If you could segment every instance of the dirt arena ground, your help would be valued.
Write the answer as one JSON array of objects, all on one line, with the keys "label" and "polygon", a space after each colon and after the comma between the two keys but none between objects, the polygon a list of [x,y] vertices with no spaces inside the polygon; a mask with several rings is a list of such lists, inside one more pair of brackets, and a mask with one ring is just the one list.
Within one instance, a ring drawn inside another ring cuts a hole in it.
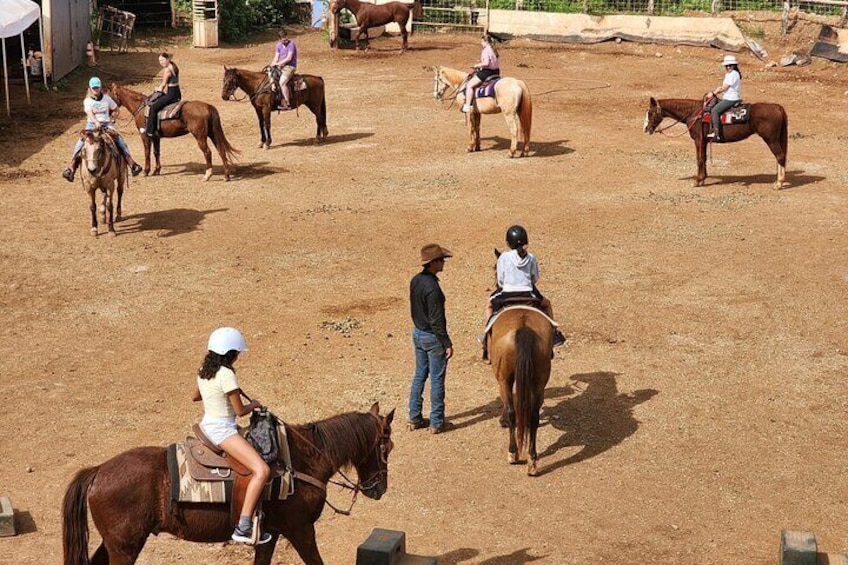
[{"label": "dirt arena ground", "polygon": [[[61,498],[72,474],[136,445],[164,445],[183,438],[202,410],[189,399],[209,330],[226,323],[243,329],[251,347],[238,366],[242,386],[291,422],[306,422],[379,403],[398,412],[388,494],[380,501],[361,499],[347,518],[326,510],[317,525],[320,549],[327,564],[353,564],[356,548],[374,527],[404,530],[409,552],[437,556],[441,565],[590,564],[773,564],[781,527],[813,530],[827,551],[848,550],[846,409],[848,269],[847,68],[816,59],[808,68],[767,68],[746,52],[741,55],[746,100],[781,102],[791,118],[787,189],[774,191],[775,161],[759,138],[713,149],[707,187],[694,189],[694,150],[688,137],[646,136],[641,127],[649,97],[699,97],[722,80],[719,50],[611,43],[589,47],[515,41],[502,45],[503,73],[525,79],[536,95],[531,157],[507,159],[508,130],[501,116],[483,118],[483,152],[466,155],[463,115],[432,100],[432,64],[466,68],[479,54],[474,36],[416,33],[409,53],[397,56],[398,38],[379,39],[367,55],[329,49],[318,33],[298,36],[302,71],[322,75],[327,83],[330,139],[313,146],[314,121],[308,111],[273,116],[273,148],[259,151],[256,121],[248,102],[221,101],[222,64],[258,70],[273,54],[270,36],[249,46],[191,50],[184,35],[144,42],[128,56],[102,54],[98,75],[150,91],[157,71],[156,51],[175,51],[186,97],[217,105],[229,140],[242,151],[233,182],[224,182],[217,154],[212,181],[202,183],[202,157],[192,138],[163,140],[163,176],[131,179],[117,238],[88,235],[88,205],[80,184],[59,177],[83,118],[80,108],[88,70],[76,72],[59,93],[37,93],[31,109],[16,103],[17,120],[0,122],[1,355],[0,491],[12,498],[22,535],[0,541],[0,563],[61,563]],[[478,360],[477,334],[492,278],[493,249],[512,222],[527,225],[542,271],[541,289],[551,298],[569,341],[555,359],[540,428],[541,476],[533,479],[506,463],[507,437],[497,424],[499,401],[490,368]],[[441,276],[456,353],[448,372],[447,412],[456,429],[438,436],[403,429],[412,364],[407,293],[422,244],[436,240],[456,253]],[[150,539],[138,563],[246,563],[252,559],[248,548],[183,542],[166,535]],[[274,563],[300,563],[292,548],[279,544]],[[121,126],[136,157],[142,156],[138,132]],[[331,489],[331,500],[346,506],[347,493]],[[764,41],[776,58],[785,46]]]}]

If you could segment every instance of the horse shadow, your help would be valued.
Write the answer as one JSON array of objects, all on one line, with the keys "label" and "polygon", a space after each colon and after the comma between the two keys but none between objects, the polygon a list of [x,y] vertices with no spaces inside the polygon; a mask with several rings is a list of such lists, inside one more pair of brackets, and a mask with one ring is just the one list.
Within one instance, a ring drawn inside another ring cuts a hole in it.
[{"label": "horse shadow", "polygon": [[[539,556],[529,555],[530,548],[524,548],[515,551],[509,554],[493,557],[480,562],[479,565],[521,565],[542,559],[548,556]],[[448,565],[457,565],[466,561],[473,559],[479,555],[480,551],[472,548],[459,548],[436,557],[439,564]]]},{"label": "horse shadow", "polygon": [[[773,174],[757,174],[755,175],[715,175],[708,177],[706,186],[739,183],[746,187],[754,185],[773,185],[777,177]],[[787,171],[786,176],[787,185],[781,190],[786,190],[798,188],[807,185],[816,183],[827,179],[823,176],[813,175],[805,175],[803,171]],[[713,179],[717,182],[708,182]]]},{"label": "horse shadow", "polygon": [[[576,151],[566,145],[569,140],[562,140],[547,142],[533,141],[531,137],[529,157],[550,157],[569,154]],[[510,148],[511,143],[511,139],[495,136],[489,139],[495,140],[495,145],[490,149],[499,150],[506,150]],[[523,145],[519,142],[519,148]]]},{"label": "horse shadow", "polygon": [[[456,430],[472,426],[487,420],[496,419],[500,417],[502,410],[502,403],[499,397],[497,397],[491,401],[475,408],[458,413],[450,415],[450,420],[452,429]],[[546,400],[553,399],[573,394],[574,389],[570,386],[551,388],[546,389],[545,396]],[[466,421],[457,422],[464,419]]]},{"label": "horse shadow", "polygon": [[[550,457],[566,447],[583,446],[577,453],[540,469],[540,476],[552,472],[562,467],[584,461],[602,453],[619,444],[638,430],[639,422],[633,417],[633,409],[657,395],[659,391],[652,389],[644,389],[628,394],[618,392],[616,382],[617,372],[596,372],[571,375],[570,379],[576,383],[584,383],[586,387],[579,396],[567,398],[553,406],[543,406],[541,418],[556,430],[562,432],[559,438],[542,452],[539,457]],[[562,396],[566,391],[548,390],[554,395]],[[572,390],[571,385],[557,388]]]},{"label": "horse shadow", "polygon": [[354,141],[376,135],[372,132],[358,132],[339,135],[330,135],[320,143],[317,144],[314,137],[303,139],[294,140],[274,146],[275,147],[289,147],[293,146],[298,147],[307,147],[315,145],[324,145]]},{"label": "horse shadow", "polygon": [[259,179],[280,173],[288,173],[289,170],[281,167],[271,166],[269,162],[261,162],[259,163],[253,163],[247,166],[240,166],[234,169],[231,175],[231,180],[250,179]]},{"label": "horse shadow", "polygon": [[120,234],[135,233],[147,231],[154,231],[161,232],[158,237],[170,237],[187,233],[196,230],[208,214],[228,211],[228,208],[213,209],[204,211],[180,208],[176,209],[130,215],[123,218],[122,223],[134,221],[134,223],[121,229]]}]

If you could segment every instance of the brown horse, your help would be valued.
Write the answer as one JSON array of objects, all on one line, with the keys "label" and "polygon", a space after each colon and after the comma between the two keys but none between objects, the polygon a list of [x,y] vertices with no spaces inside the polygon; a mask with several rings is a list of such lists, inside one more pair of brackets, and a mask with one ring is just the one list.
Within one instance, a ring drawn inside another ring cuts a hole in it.
[{"label": "brown horse", "polygon": [[[212,174],[212,155],[207,143],[207,138],[211,139],[223,162],[225,179],[230,181],[230,167],[239,151],[230,145],[223,131],[219,114],[215,106],[199,101],[186,101],[182,107],[180,116],[176,119],[163,120],[160,125],[159,136],[151,138],[145,134],[141,136],[145,152],[144,175],[148,175],[151,167],[150,154],[152,144],[156,162],[156,166],[152,173],[157,176],[161,171],[160,152],[160,141],[162,137],[178,137],[191,133],[195,138],[200,149],[205,156],[206,168],[203,181],[208,181]],[[110,93],[119,106],[125,106],[134,117],[137,129],[145,126],[145,118],[142,111],[146,98],[143,94],[114,83],[111,86]]]},{"label": "brown horse", "polygon": [[[172,502],[165,447],[151,447],[127,450],[98,466],[80,470],[69,484],[63,503],[63,533],[64,565],[127,565],[135,563],[149,535],[166,532],[185,540],[200,542],[221,542],[229,540],[233,527],[228,504]],[[388,454],[392,450],[391,427],[394,411],[385,416],[379,415],[379,406],[376,402],[369,412],[341,414],[325,420],[301,426],[286,426],[293,468],[325,484],[341,469],[354,466],[359,480],[352,488],[375,500],[380,499],[388,487]],[[280,534],[288,539],[306,565],[324,565],[316,543],[314,524],[320,516],[326,501],[326,489],[307,482],[297,482],[294,493],[283,501],[265,501],[263,529],[272,535],[272,541],[255,548],[254,565],[269,565]],[[89,562],[87,508],[103,540]]]},{"label": "brown horse", "polygon": [[[384,4],[375,4],[358,0],[332,0],[330,6],[332,14],[338,14],[341,9],[347,9],[353,13],[359,30],[356,36],[352,37],[358,51],[360,37],[365,36],[365,50],[369,47],[367,29],[393,23],[398,23],[402,37],[401,53],[408,49],[407,33],[407,24],[410,14],[410,5],[397,1],[391,1]],[[412,5],[415,18],[422,19],[423,13],[420,2],[416,0]]]},{"label": "brown horse", "polygon": [[[237,88],[241,88],[249,97],[258,118],[261,137],[259,148],[270,148],[271,142],[271,114],[275,94],[271,89],[270,81],[266,73],[224,67],[224,73],[222,93],[222,99],[227,100],[233,97]],[[291,91],[291,105],[293,109],[305,104],[316,117],[317,130],[316,135],[316,142],[322,142],[327,138],[328,132],[326,123],[327,115],[324,81],[321,77],[313,75],[300,75],[308,87],[304,90],[297,90],[293,88],[294,79],[289,84]]]},{"label": "brown horse", "polygon": [[502,312],[493,325],[491,332],[489,352],[493,371],[498,383],[503,406],[501,425],[510,429],[508,463],[517,464],[526,447],[528,455],[527,464],[527,474],[534,477],[537,473],[537,460],[536,439],[545,388],[550,376],[554,329],[545,316],[537,310],[525,307],[508,309]]},{"label": "brown horse", "polygon": [[[503,113],[511,134],[510,157],[528,155],[533,112],[531,96],[526,84],[521,80],[505,76],[495,84],[494,97],[474,98],[474,110],[468,114],[469,136],[468,152],[480,151],[480,136],[481,114],[490,114]],[[464,89],[470,74],[446,67],[434,66],[434,96],[438,101],[449,100],[455,101],[460,108],[465,98]],[[519,155],[518,150],[519,133],[523,139],[523,147]],[[446,96],[446,92],[449,88],[454,91]]]},{"label": "brown horse", "polygon": [[[121,219],[122,196],[128,177],[128,170],[126,162],[120,149],[104,130],[98,129],[83,131],[83,146],[80,153],[81,165],[81,180],[90,199],[91,223],[90,233],[95,237],[98,233],[96,194],[99,189],[103,194],[103,201],[100,206],[101,222],[106,225],[110,236],[116,236],[114,222]],[[113,204],[114,194],[117,190],[117,210]]]},{"label": "brown horse", "polygon": [[[777,178],[773,188],[780,189],[786,184],[785,171],[788,142],[788,119],[784,108],[778,104],[766,103],[752,103],[750,109],[750,117],[749,122],[723,125],[723,143],[730,143],[740,141],[756,133],[764,140],[777,160]],[[700,100],[684,99],[667,99],[657,100],[652,97],[645,118],[644,131],[649,134],[653,134],[657,128],[664,118],[671,118],[686,125],[695,144],[698,170],[694,185],[702,187],[707,176],[706,164],[709,124],[702,120],[704,102]]]}]

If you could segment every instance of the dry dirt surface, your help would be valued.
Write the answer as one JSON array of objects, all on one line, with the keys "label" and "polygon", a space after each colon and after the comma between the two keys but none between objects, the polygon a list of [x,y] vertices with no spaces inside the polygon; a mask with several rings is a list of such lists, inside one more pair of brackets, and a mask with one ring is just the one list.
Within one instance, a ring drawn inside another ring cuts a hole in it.
[{"label": "dry dirt surface", "polygon": [[[0,146],[1,254],[0,492],[11,495],[22,535],[0,541],[0,563],[55,564],[62,560],[60,500],[73,474],[131,447],[181,441],[202,410],[189,399],[208,333],[218,325],[235,325],[245,332],[251,349],[237,366],[243,387],[290,422],[307,422],[379,403],[398,412],[388,494],[379,502],[360,498],[349,518],[325,511],[317,526],[319,547],[327,564],[353,564],[357,545],[376,527],[406,531],[409,552],[439,557],[439,564],[773,564],[781,528],[812,529],[829,552],[848,548],[846,411],[848,268],[846,68],[817,59],[808,68],[767,68],[748,53],[741,54],[746,100],[781,102],[791,119],[787,189],[774,191],[775,161],[760,139],[713,148],[706,187],[694,189],[694,146],[677,125],[664,136],[641,132],[649,97],[698,97],[721,83],[720,51],[632,44],[574,46],[515,41],[502,45],[503,74],[523,78],[535,95],[532,152],[525,160],[507,158],[508,129],[500,115],[483,118],[483,152],[466,154],[464,116],[432,99],[432,64],[468,68],[480,50],[473,35],[415,34],[410,52],[398,56],[399,38],[380,38],[367,54],[330,50],[318,33],[298,35],[302,70],[326,78],[330,137],[324,145],[313,145],[314,121],[307,110],[273,116],[274,145],[260,151],[256,119],[248,102],[221,101],[222,64],[257,70],[272,58],[271,36],[249,46],[194,50],[183,35],[152,40],[128,55],[101,55],[100,76],[152,91],[159,50],[175,51],[186,99],[202,99],[219,107],[227,137],[242,152],[232,182],[224,182],[217,154],[213,179],[202,183],[202,158],[192,138],[163,140],[163,176],[131,179],[116,239],[88,235],[88,204],[79,183],[69,184],[59,176],[82,121],[81,102],[89,71],[75,73],[63,92],[36,93],[35,104],[2,123]],[[499,401],[490,368],[479,361],[476,336],[492,280],[493,252],[511,223],[525,224],[542,268],[541,288],[551,298],[569,343],[557,352],[542,414],[540,478],[527,478],[524,467],[507,465],[507,434],[498,427]],[[407,282],[416,273],[419,247],[434,240],[455,252],[441,277],[456,354],[448,370],[447,415],[456,428],[438,436],[403,429],[413,364]],[[150,539],[138,563],[246,563],[252,559],[248,547],[188,543],[165,535]],[[119,120],[134,154],[141,158],[141,141],[123,114]],[[299,564],[295,551],[281,542],[274,563]],[[349,494],[331,488],[330,499],[344,507]]]}]

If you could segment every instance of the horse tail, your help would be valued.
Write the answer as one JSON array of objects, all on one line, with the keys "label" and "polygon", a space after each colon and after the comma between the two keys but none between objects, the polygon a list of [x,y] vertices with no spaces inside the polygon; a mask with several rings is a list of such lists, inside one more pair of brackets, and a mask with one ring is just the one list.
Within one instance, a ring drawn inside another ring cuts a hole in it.
[{"label": "horse tail", "polygon": [[529,152],[529,146],[532,122],[532,116],[533,112],[531,96],[529,90],[524,82],[520,80],[520,84],[522,95],[518,110],[524,142],[523,149],[523,153]]},{"label": "horse tail", "polygon": [[534,354],[537,337],[535,332],[531,328],[523,327],[516,330],[515,341],[516,345],[515,382],[516,391],[514,399],[516,423],[516,439],[519,455],[524,452],[524,446],[529,440],[530,427],[534,402]]},{"label": "horse tail", "polygon": [[223,131],[219,113],[216,107],[210,105],[210,136],[220,155],[225,165],[234,162],[240,151],[231,146],[226,137]]},{"label": "horse tail", "polygon": [[780,143],[783,150],[783,155],[784,163],[781,165],[785,167],[785,161],[787,156],[788,150],[788,117],[784,108],[781,105],[782,121],[780,135]]},{"label": "horse tail", "polygon": [[93,467],[80,470],[69,485],[63,500],[63,543],[64,565],[89,565],[88,545],[89,537],[88,522],[87,493],[100,467]]}]

